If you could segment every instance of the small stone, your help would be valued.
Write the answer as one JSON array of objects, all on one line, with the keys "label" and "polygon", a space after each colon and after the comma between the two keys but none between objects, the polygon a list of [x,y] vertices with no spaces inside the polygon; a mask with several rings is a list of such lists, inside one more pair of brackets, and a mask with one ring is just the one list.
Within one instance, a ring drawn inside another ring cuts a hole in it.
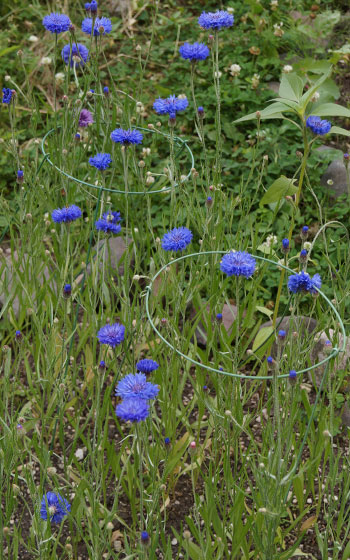
[{"label": "small stone", "polygon": [[336,160],[331,163],[321,178],[321,185],[326,188],[332,198],[337,198],[340,196],[348,193],[346,169],[344,164],[342,160]]}]

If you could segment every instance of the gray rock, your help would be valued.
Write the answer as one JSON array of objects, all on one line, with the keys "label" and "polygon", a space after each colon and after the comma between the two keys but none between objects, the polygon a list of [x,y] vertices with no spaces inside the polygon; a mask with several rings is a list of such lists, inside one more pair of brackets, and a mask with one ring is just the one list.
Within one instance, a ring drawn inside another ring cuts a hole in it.
[{"label": "gray rock", "polygon": [[279,92],[280,82],[274,81],[270,81],[272,82],[268,82],[266,85],[268,89],[276,93],[277,95]]},{"label": "gray rock", "polygon": [[[327,340],[331,341],[334,347],[342,348],[344,340],[343,336],[339,333],[337,336],[334,331],[335,330],[329,329],[329,336],[324,332],[320,333],[317,337],[316,343],[312,355],[312,357],[315,364],[323,360],[327,357],[329,350],[325,344]],[[334,365],[331,371],[332,375],[336,374],[338,371],[346,369],[348,366],[350,358],[350,340],[347,338],[344,352],[340,352],[335,359]],[[316,368],[309,373],[309,379],[312,380],[314,375],[316,386],[320,386],[326,365]]]},{"label": "gray rock", "polygon": [[[93,247],[92,252],[92,258],[95,262],[98,254],[99,264],[99,268],[101,269],[103,265],[103,255],[105,250],[105,269],[109,272],[116,273],[120,276],[124,276],[124,260],[121,265],[120,262],[126,250],[126,243],[123,237],[117,236],[119,237],[109,237],[100,241],[100,242]],[[133,268],[134,262],[134,255],[131,253],[130,258],[129,266]],[[87,268],[87,273],[90,274],[93,266],[90,262]],[[76,280],[77,284],[81,281],[84,273],[81,273]],[[128,245],[132,244],[132,239],[128,237]],[[107,244],[106,249],[104,249],[105,242]]]},{"label": "gray rock", "polygon": [[137,7],[136,0],[110,0],[106,2],[106,6],[108,13],[113,14],[119,14],[123,15],[128,13],[129,11],[136,10]]},{"label": "gray rock", "polygon": [[[336,198],[342,195],[347,194],[348,190],[347,185],[347,178],[346,169],[344,163],[340,160],[336,160],[331,163],[321,178],[321,184],[330,191],[331,196]],[[329,182],[333,182],[330,185]]]},{"label": "gray rock", "polygon": [[[22,307],[36,309],[37,304],[36,300],[38,288],[42,287],[44,283],[53,289],[57,288],[54,276],[54,272],[49,270],[43,261],[39,259],[35,259],[27,253],[22,254],[15,251],[0,260],[0,302],[2,306],[2,312],[7,313],[10,309],[17,318]],[[22,289],[25,284],[26,290]]]}]

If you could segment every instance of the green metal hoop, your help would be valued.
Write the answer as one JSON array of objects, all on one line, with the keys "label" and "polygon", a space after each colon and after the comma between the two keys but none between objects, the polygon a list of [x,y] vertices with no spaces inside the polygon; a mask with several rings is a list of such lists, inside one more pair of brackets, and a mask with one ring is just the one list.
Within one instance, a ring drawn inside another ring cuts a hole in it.
[{"label": "green metal hoop", "polygon": [[[210,366],[201,363],[189,357],[176,348],[164,338],[155,325],[151,317],[149,307],[149,300],[152,293],[152,288],[155,281],[160,274],[168,267],[178,262],[194,257],[217,254],[224,255],[228,251],[204,251],[206,252],[193,253],[185,255],[171,261],[165,265],[154,275],[146,289],[146,301],[145,301],[147,317],[153,329],[164,343],[170,348],[182,357],[193,364],[209,371],[236,378],[245,379],[259,379],[263,380],[272,379],[272,375],[261,376],[245,375],[220,370]],[[333,358],[337,356],[340,352],[344,352],[346,344],[346,337],[344,325],[338,312],[332,303],[322,291],[316,288],[320,296],[323,297],[334,313],[339,323],[343,338],[342,348],[334,347],[328,357],[309,367],[296,372],[297,375],[310,371],[328,362]],[[251,255],[256,259],[284,269],[290,273],[295,274],[295,271],[284,265],[261,256]],[[277,378],[289,378],[289,374],[279,374]]]},{"label": "green metal hoop", "polygon": [[[62,170],[50,160],[50,154],[45,151],[45,143],[47,138],[61,127],[57,127],[50,130],[46,133],[42,140],[41,149],[45,159],[48,163],[60,173],[69,179],[79,184],[89,187],[107,192],[126,195],[126,191],[109,188],[99,185],[92,184],[78,179]],[[190,156],[191,166],[190,170],[184,179],[180,184],[187,182],[191,175],[191,171],[195,164],[193,153],[187,143],[187,141],[179,137],[175,136],[173,138],[175,144],[180,147],[177,157],[185,148]],[[142,192],[140,191],[129,191],[127,195],[140,195],[144,196],[169,192],[174,188],[178,188],[179,184],[176,182],[175,184],[166,188],[155,190],[150,190]],[[163,136],[170,139],[170,135],[155,129],[151,129],[139,127],[134,127],[138,130]]]}]

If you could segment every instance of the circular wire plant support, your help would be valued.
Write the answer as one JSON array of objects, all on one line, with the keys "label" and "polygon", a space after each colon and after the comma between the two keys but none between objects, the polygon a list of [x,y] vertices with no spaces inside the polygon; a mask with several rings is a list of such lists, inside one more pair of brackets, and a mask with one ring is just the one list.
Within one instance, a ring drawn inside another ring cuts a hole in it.
[{"label": "circular wire plant support", "polygon": [[[137,191],[129,191],[126,193],[122,190],[106,187],[102,185],[97,185],[83,181],[67,173],[54,164],[50,159],[50,154],[45,151],[45,143],[47,138],[62,127],[58,127],[50,130],[46,133],[42,140],[41,147],[42,153],[44,157],[44,161],[46,161],[61,174],[73,181],[79,184],[102,191],[125,195],[139,195],[146,196],[144,195],[163,194],[179,187],[179,183],[175,182],[174,185],[168,186],[170,187],[155,190]],[[178,153],[174,155],[176,159],[185,150],[187,150],[191,164],[189,171],[180,184],[187,182],[191,175],[191,171],[195,163],[193,154],[186,141],[179,137],[173,136],[174,144],[179,147]],[[139,127],[134,127],[135,129],[154,134],[158,134],[166,138],[170,138],[170,135],[157,130]]]},{"label": "circular wire plant support", "polygon": [[[206,252],[193,253],[179,257],[167,263],[154,275],[146,289],[146,311],[147,317],[153,329],[165,344],[179,355],[194,365],[209,371],[236,378],[245,379],[258,379],[262,380],[273,379],[274,375],[247,375],[220,370],[197,361],[183,353],[166,340],[159,331],[151,318],[150,309],[150,298],[152,294],[152,288],[155,281],[163,271],[172,265],[181,261],[195,257],[199,257],[207,255],[224,255],[228,251],[204,251]],[[334,313],[338,321],[343,337],[343,343],[341,348],[334,347],[329,355],[321,361],[307,368],[296,371],[297,375],[310,371],[324,364],[326,364],[333,358],[337,356],[340,352],[344,352],[346,344],[346,339],[345,328],[338,312],[332,303],[324,293],[320,289],[315,288],[320,296],[325,300]],[[292,274],[296,272],[284,265],[261,256],[252,255],[255,259],[283,269]],[[279,374],[277,378],[289,378],[289,373],[285,374]]]}]

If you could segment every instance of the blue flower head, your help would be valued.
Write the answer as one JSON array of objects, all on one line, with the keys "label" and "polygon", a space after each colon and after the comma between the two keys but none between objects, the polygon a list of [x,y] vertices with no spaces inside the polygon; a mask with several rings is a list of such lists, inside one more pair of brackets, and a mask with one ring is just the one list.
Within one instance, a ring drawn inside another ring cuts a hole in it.
[{"label": "blue flower head", "polygon": [[174,96],[176,95],[172,95],[165,99],[159,98],[155,101],[153,105],[153,109],[159,114],[163,115],[165,114],[169,114],[169,117],[173,119],[177,117],[176,116],[177,112],[185,110],[188,106],[188,102],[187,98],[181,98]]},{"label": "blue flower head", "polygon": [[114,234],[116,235],[120,233],[121,229],[121,225],[112,220],[104,218],[101,218],[95,222],[95,226],[98,231],[102,231],[106,233]]},{"label": "blue flower head", "polygon": [[136,365],[136,370],[143,373],[148,374],[158,369],[159,368],[159,364],[155,361],[151,359],[141,359]]},{"label": "blue flower head", "polygon": [[311,129],[313,133],[319,135],[323,135],[327,134],[330,130],[332,126],[330,122],[326,120],[320,120],[322,119],[318,116],[309,116],[306,121],[306,126]]},{"label": "blue flower head", "polygon": [[45,16],[42,22],[45,28],[52,33],[59,34],[66,31],[70,29],[71,23],[69,17],[63,14],[55,13],[50,14]]},{"label": "blue flower head", "polygon": [[142,531],[141,534],[141,542],[144,544],[148,544],[150,540],[150,537],[148,532],[146,531]]},{"label": "blue flower head", "polygon": [[97,12],[98,4],[96,0],[92,0],[90,4],[90,10],[92,13],[96,13]]},{"label": "blue flower head", "polygon": [[107,96],[109,95],[109,90],[108,86],[105,86],[103,89],[104,94]]},{"label": "blue flower head", "polygon": [[117,211],[113,211],[109,210],[109,211],[103,214],[103,219],[110,221],[114,223],[117,223],[121,221],[121,216],[120,212]]},{"label": "blue flower head", "polygon": [[267,362],[268,364],[272,364],[273,362],[273,358],[270,356],[267,357]]},{"label": "blue flower head", "polygon": [[175,228],[164,235],[162,239],[162,248],[166,251],[183,251],[190,243],[193,237],[192,232],[188,228],[184,227]]},{"label": "blue flower head", "polygon": [[79,43],[74,43],[71,48],[70,44],[65,45],[62,50],[61,53],[62,58],[65,64],[70,64],[71,68],[75,65],[77,67],[84,66],[89,57],[89,52],[88,48],[84,45]]},{"label": "blue flower head", "polygon": [[134,374],[129,374],[119,381],[115,393],[118,396],[122,397],[123,399],[134,398],[146,399],[147,400],[154,399],[157,395],[159,391],[159,387],[152,383],[147,381],[146,375],[142,373],[138,373]]},{"label": "blue flower head", "polygon": [[194,61],[204,60],[208,57],[210,52],[208,47],[205,44],[196,42],[193,45],[185,41],[184,45],[179,48],[179,53],[183,59],[188,59]]},{"label": "blue flower head", "polygon": [[107,169],[110,165],[112,161],[110,154],[106,153],[99,153],[94,156],[89,158],[89,164],[94,167],[101,171]]},{"label": "blue flower head", "polygon": [[289,290],[293,293],[308,292],[316,295],[318,289],[320,289],[322,284],[320,274],[315,274],[312,278],[306,271],[302,271],[298,273],[289,277],[288,282],[288,286]]},{"label": "blue flower head", "polygon": [[289,242],[288,238],[284,238],[282,241],[282,247],[284,250],[288,250],[289,248],[290,243]]},{"label": "blue flower head", "polygon": [[138,423],[144,420],[148,417],[149,413],[149,406],[145,399],[135,398],[129,398],[122,401],[115,409],[116,415],[120,418],[125,421],[137,422]]},{"label": "blue flower head", "polygon": [[214,12],[207,12],[209,13],[204,12],[199,16],[198,21],[199,26],[205,29],[210,30],[217,31],[225,27],[231,27],[234,22],[234,16],[226,11],[220,10]]},{"label": "blue flower head", "polygon": [[125,130],[121,128],[112,131],[111,136],[112,141],[126,146],[133,144],[141,144],[143,139],[142,133],[135,129],[129,129]]},{"label": "blue flower head", "polygon": [[66,296],[70,296],[71,294],[72,289],[71,284],[65,284],[63,290],[64,295]]},{"label": "blue flower head", "polygon": [[59,223],[68,223],[73,221],[81,217],[82,213],[79,207],[75,205],[71,205],[60,209],[60,208],[53,210],[51,215],[54,222]]},{"label": "blue flower head", "polygon": [[[111,20],[105,17],[99,18],[97,17],[94,24],[93,35],[96,36],[108,34],[112,31],[112,25]],[[92,18],[85,18],[82,23],[82,31],[90,36],[92,32],[92,26],[93,22]],[[91,3],[90,5],[90,11],[91,9]]]},{"label": "blue flower head", "polygon": [[2,90],[3,94],[2,101],[3,104],[8,104],[11,102],[12,96],[13,94],[11,89],[7,88],[3,88]]},{"label": "blue flower head", "polygon": [[98,331],[97,336],[98,339],[101,344],[105,344],[110,346],[113,348],[118,345],[119,345],[124,341],[125,331],[125,327],[119,323],[113,324],[108,324],[104,326]]},{"label": "blue flower head", "polygon": [[226,254],[225,254],[221,261],[220,265],[220,269],[229,276],[243,276],[247,278],[251,277],[255,270],[256,266],[256,262],[254,258],[248,253],[244,251],[232,251]]},{"label": "blue flower head", "polygon": [[53,492],[47,492],[43,497],[41,503],[40,513],[41,519],[46,520],[50,519],[50,521],[56,523],[60,523],[64,518],[71,511],[71,507],[67,500],[60,495]]},{"label": "blue flower head", "polygon": [[17,177],[19,180],[23,179],[24,175],[24,174],[23,170],[20,170],[20,168],[17,172]]}]

